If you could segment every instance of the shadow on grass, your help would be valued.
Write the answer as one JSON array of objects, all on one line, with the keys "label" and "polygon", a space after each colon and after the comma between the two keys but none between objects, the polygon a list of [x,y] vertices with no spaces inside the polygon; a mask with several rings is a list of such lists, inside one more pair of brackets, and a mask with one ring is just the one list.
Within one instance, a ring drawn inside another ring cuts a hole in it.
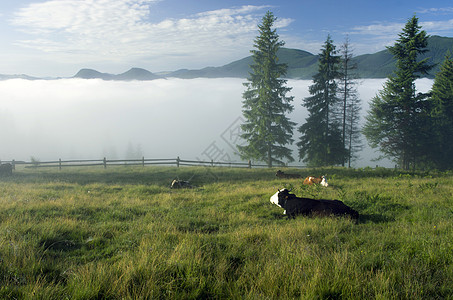
[{"label": "shadow on grass", "polygon": [[395,218],[379,214],[360,214],[358,221],[358,224],[373,223],[379,223],[394,222],[395,220]]}]

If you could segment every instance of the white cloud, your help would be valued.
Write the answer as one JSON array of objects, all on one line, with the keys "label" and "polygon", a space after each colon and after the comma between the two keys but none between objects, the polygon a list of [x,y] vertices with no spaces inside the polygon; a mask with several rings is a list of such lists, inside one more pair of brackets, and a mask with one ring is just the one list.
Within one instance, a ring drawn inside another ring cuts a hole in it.
[{"label": "white cloud", "polygon": [[[357,26],[353,28],[350,34],[354,34],[367,35],[387,37],[395,37],[404,27],[406,23],[376,23],[371,25],[363,26]],[[423,21],[419,20],[419,24],[421,27],[421,29],[427,31],[428,34],[432,34],[433,31],[437,32],[448,31],[452,32],[453,28],[453,19],[448,20],[432,21]]]},{"label": "white cloud", "polygon": [[86,49],[91,46],[93,51],[98,51],[108,45],[113,46],[127,37],[131,39],[143,39],[142,34],[149,28],[144,21],[149,12],[149,6],[152,1],[132,0],[125,1],[119,0],[52,0],[47,2],[31,4],[17,12],[12,23],[31,35],[38,35],[37,39],[19,42],[23,45],[33,48],[40,44],[43,51],[55,51],[54,47],[47,49],[45,40],[61,44],[59,50],[69,50]]},{"label": "white cloud", "polygon": [[441,34],[448,31],[450,34],[453,30],[453,19],[449,19],[451,20],[439,21],[433,21],[419,22],[422,27],[422,29],[428,32],[428,34]]},{"label": "white cloud", "polygon": [[373,53],[385,49],[385,47],[393,44],[398,37],[398,34],[401,30],[404,25],[403,23],[385,23],[377,22],[370,25],[353,27],[351,30],[345,33],[351,36],[351,38],[356,55],[359,54]]},{"label": "white cloud", "polygon": [[0,148],[0,159],[28,160],[31,155],[43,160],[50,160],[61,157],[66,158],[95,158],[107,155],[111,157],[112,153],[102,153],[106,150],[115,149],[119,159],[124,157],[124,153],[128,144],[140,145],[147,157],[151,158],[180,156],[187,159],[196,159],[214,141],[221,142],[220,134],[235,120],[241,115],[242,79],[232,78],[228,79],[199,79],[185,80],[177,79],[123,82],[113,81],[71,79],[38,81],[18,80],[0,81],[0,91],[2,95],[2,104],[0,108],[0,125],[10,130],[0,131],[0,138],[6,146]]},{"label": "white cloud", "polygon": [[[0,132],[0,139],[2,143],[0,150],[0,160],[29,160],[32,155],[42,161],[62,159],[96,159],[104,156],[123,159],[129,144],[140,145],[146,158],[174,158],[178,156],[185,159],[206,159],[203,153],[214,141],[222,150],[229,151],[232,159],[237,160],[221,135],[242,115],[243,79],[233,78],[187,80],[170,78],[150,81],[135,81],[127,82],[73,79],[34,81],[17,79],[0,82],[1,103],[0,108],[0,128],[9,128]],[[308,96],[312,80],[289,80],[287,86],[292,88],[289,95],[294,96],[294,111],[288,116],[300,126],[307,116],[307,110],[301,104],[302,99]],[[359,95],[363,102],[363,115],[368,109],[368,102],[383,86],[385,79],[365,79],[358,87]],[[425,93],[431,88],[433,79],[419,79],[416,83],[418,90]],[[360,167],[376,165],[365,152],[360,153],[362,159],[357,163]],[[297,141],[300,135],[295,128],[293,138]],[[296,145],[292,145],[293,155],[297,159]]]},{"label": "white cloud", "polygon": [[[31,35],[31,39],[24,39],[16,42],[17,45],[52,53],[73,55],[83,53],[86,59],[112,61],[132,61],[146,57],[150,60],[161,61],[169,58],[190,57],[192,61],[200,60],[209,63],[216,60],[212,57],[226,55],[225,60],[249,51],[257,31],[257,26],[267,6],[245,6],[204,12],[178,19],[166,19],[158,23],[153,23],[150,19],[150,12],[159,0],[51,0],[45,2],[31,4],[23,8],[15,14],[12,24]],[[293,21],[289,19],[279,19],[275,27],[282,28],[287,26]]]},{"label": "white cloud", "polygon": [[453,7],[444,7],[442,8],[428,8],[419,10],[418,13],[425,14],[437,14],[435,15],[444,14],[449,14],[453,13]]},{"label": "white cloud", "polygon": [[402,27],[404,27],[404,23],[377,23],[369,25],[353,27],[351,32],[349,33],[352,34],[370,35],[377,36],[386,36],[391,35],[393,36],[400,32]]}]

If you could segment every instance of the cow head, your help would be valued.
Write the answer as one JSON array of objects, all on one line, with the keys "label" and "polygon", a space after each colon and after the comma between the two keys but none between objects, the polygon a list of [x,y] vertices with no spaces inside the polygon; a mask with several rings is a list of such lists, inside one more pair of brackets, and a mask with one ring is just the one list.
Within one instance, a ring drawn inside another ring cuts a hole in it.
[{"label": "cow head", "polygon": [[274,195],[270,197],[270,202],[280,207],[282,207],[279,204],[279,198],[278,196],[280,192],[280,190],[277,190],[277,191]]},{"label": "cow head", "polygon": [[284,208],[284,204],[288,198],[289,198],[295,195],[289,193],[291,192],[288,189],[284,188],[285,189],[278,190],[274,195],[270,197],[270,202],[282,208]]}]

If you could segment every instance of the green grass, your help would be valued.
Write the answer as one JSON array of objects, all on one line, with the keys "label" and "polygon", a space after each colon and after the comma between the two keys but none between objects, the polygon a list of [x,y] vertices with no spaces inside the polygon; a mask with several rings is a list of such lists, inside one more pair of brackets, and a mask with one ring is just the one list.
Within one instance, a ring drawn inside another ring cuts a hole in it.
[{"label": "green grass", "polygon": [[[118,167],[105,169],[85,168],[17,170],[12,178],[0,178],[0,299],[199,299],[204,298],[239,299],[453,299],[453,234],[452,230],[453,206],[453,174],[430,172],[412,174],[383,169],[350,170],[339,168],[308,170],[284,170],[305,175],[328,175],[330,186],[326,188],[301,186],[301,179],[280,180],[274,176],[276,169],[259,169],[140,167]],[[269,197],[282,187],[292,187],[296,195],[341,200],[361,213],[358,224],[346,218],[316,217],[299,217],[289,220],[282,216],[282,209],[269,203]],[[168,186],[174,178],[191,179],[196,189],[172,190]]]}]

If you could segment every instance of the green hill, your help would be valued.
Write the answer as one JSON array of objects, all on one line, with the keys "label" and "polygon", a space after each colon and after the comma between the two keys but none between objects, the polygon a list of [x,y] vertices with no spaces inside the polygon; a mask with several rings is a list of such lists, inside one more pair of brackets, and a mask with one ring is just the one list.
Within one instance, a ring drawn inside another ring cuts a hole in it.
[{"label": "green hill", "polygon": [[[205,77],[210,78],[233,77],[246,78],[251,70],[250,66],[253,62],[252,56],[249,56],[220,67],[209,67],[198,70],[189,70],[185,69],[176,71],[168,74],[169,77],[186,78],[190,78]],[[306,51],[295,49],[281,48],[278,53],[280,62],[288,64],[288,69],[287,76],[290,78],[298,78],[309,79],[316,71],[317,56]]]},{"label": "green hill", "polygon": [[[362,55],[356,57],[355,60],[357,62],[359,75],[363,78],[384,78],[389,76],[393,71],[395,67],[395,60],[388,50],[384,50],[373,54]],[[453,52],[453,38],[436,36],[432,36],[428,38],[428,52],[420,56],[420,59],[429,58],[429,63],[436,65],[430,72],[428,77],[433,77],[439,70],[440,65],[442,64],[448,51]]]},{"label": "green hill", "polygon": [[392,55],[388,50],[384,50],[373,54],[368,54],[357,56],[353,60],[357,65],[357,70],[359,77],[364,78],[384,78],[391,74],[395,67],[395,61]]},{"label": "green hill", "polygon": [[[317,72],[317,56],[306,51],[295,49],[281,48],[278,55],[281,62],[288,64],[287,77],[297,79],[311,79],[313,75]],[[205,77],[210,78],[233,77],[246,78],[250,71],[249,65],[253,63],[252,56],[247,57],[220,67],[209,67],[198,70],[179,70],[168,74],[169,77],[188,78]],[[373,54],[358,55],[354,59],[358,66],[357,73],[362,78],[384,78],[389,76],[393,71],[395,67],[395,62],[393,57],[387,49]],[[431,78],[439,71],[439,66],[443,61],[447,52],[450,51],[453,53],[453,38],[436,36],[431,36],[428,40],[428,47],[429,51],[420,58],[430,57],[430,63],[437,65],[430,73]]]}]

